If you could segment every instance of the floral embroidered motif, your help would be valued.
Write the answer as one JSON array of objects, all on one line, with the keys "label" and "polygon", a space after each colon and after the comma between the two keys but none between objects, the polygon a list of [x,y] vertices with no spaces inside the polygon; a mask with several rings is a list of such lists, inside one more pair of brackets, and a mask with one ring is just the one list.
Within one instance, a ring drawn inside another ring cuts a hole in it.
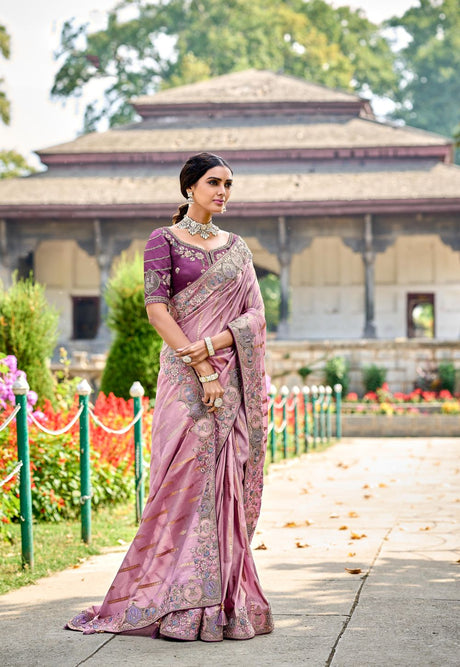
[{"label": "floral embroidered motif", "polygon": [[144,274],[144,279],[145,293],[148,295],[152,295],[158,288],[160,284],[160,277],[157,271],[152,269],[148,269]]}]

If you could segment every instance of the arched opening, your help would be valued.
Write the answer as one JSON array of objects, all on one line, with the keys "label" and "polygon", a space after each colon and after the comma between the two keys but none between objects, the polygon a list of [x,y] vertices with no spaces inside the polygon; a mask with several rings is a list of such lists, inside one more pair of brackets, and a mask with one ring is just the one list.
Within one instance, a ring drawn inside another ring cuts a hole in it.
[{"label": "arched opening", "polygon": [[434,293],[414,294],[408,294],[407,301],[407,338],[435,338],[435,320],[434,297]]}]

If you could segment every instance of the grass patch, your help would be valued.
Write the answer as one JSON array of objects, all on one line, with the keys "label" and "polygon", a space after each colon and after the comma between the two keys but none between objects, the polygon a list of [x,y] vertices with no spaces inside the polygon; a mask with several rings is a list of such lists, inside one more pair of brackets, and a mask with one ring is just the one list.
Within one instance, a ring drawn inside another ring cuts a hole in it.
[{"label": "grass patch", "polygon": [[35,523],[33,527],[34,545],[34,570],[23,569],[21,565],[21,538],[19,525],[12,526],[14,535],[13,542],[0,542],[0,595],[19,587],[33,583],[40,578],[76,565],[89,556],[100,553],[103,548],[130,543],[136,533],[134,498],[130,503],[102,509],[92,513],[92,545],[85,545],[81,540],[81,521],[63,521],[56,523]]}]

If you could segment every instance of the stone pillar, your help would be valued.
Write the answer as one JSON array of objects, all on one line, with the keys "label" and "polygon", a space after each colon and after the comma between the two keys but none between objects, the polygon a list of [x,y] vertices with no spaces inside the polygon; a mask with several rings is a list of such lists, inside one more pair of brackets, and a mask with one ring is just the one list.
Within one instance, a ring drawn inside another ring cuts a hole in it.
[{"label": "stone pillar", "polygon": [[104,297],[110,275],[110,271],[113,259],[113,244],[107,239],[103,238],[101,222],[98,218],[94,222],[94,234],[95,254],[100,273],[100,323],[98,333],[96,339],[96,344],[99,351],[107,351],[110,344],[111,336],[106,323],[108,311],[108,307]]},{"label": "stone pillar", "polygon": [[7,225],[6,220],[0,218],[0,280],[3,284],[4,287],[8,287],[11,283],[11,273],[10,256],[8,250],[8,246]]},{"label": "stone pillar", "polygon": [[363,333],[363,338],[376,338],[375,313],[374,305],[375,301],[375,253],[373,247],[373,241],[372,218],[371,214],[366,214],[364,221],[364,244],[363,259],[365,271],[365,321]]},{"label": "stone pillar", "polygon": [[289,322],[289,308],[290,286],[290,271],[292,255],[289,246],[289,238],[285,216],[278,217],[278,258],[280,265],[280,317],[277,334],[277,338],[282,339],[289,338],[290,331]]}]

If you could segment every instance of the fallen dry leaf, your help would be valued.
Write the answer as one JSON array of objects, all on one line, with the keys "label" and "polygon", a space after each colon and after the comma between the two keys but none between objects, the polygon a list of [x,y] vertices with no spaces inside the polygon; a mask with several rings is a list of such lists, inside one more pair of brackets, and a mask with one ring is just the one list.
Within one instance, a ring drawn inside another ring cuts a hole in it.
[{"label": "fallen dry leaf", "polygon": [[306,548],[310,546],[309,544],[298,541],[297,540],[295,544],[297,548]]},{"label": "fallen dry leaf", "polygon": [[335,477],[329,476],[327,478],[328,481],[335,481]]},{"label": "fallen dry leaf", "polygon": [[267,550],[268,548],[265,544],[265,543],[261,542],[256,548],[255,546],[255,550]]},{"label": "fallen dry leaf", "polygon": [[347,530],[348,528],[348,526],[347,525],[343,525],[339,527],[339,530]]},{"label": "fallen dry leaf", "polygon": [[366,489],[370,488],[369,484],[365,484],[361,487],[364,489]]},{"label": "fallen dry leaf", "polygon": [[382,482],[378,484],[379,488],[387,488],[387,484]]},{"label": "fallen dry leaf", "polygon": [[348,557],[352,557],[356,556],[356,552],[349,552],[348,555]]},{"label": "fallen dry leaf", "polygon": [[308,519],[306,519],[304,523],[305,523],[305,525],[309,526],[313,524],[314,522]]},{"label": "fallen dry leaf", "polygon": [[359,514],[358,513],[354,511],[350,511],[349,513],[348,511],[348,516],[351,518],[358,518],[359,516]]},{"label": "fallen dry leaf", "polygon": [[329,518],[339,518],[339,514],[335,513],[331,513],[329,516]]},{"label": "fallen dry leaf", "polygon": [[298,527],[301,525],[294,521],[289,521],[285,523],[283,527],[289,528]]},{"label": "fallen dry leaf", "polygon": [[346,571],[351,574],[359,574],[362,572],[361,568],[345,568]]},{"label": "fallen dry leaf", "polygon": [[370,499],[374,496],[371,494],[364,494],[363,497],[365,499]]},{"label": "fallen dry leaf", "polygon": [[424,527],[420,527],[419,530],[422,531],[427,531],[431,530],[431,527],[430,526],[426,526]]},{"label": "fallen dry leaf", "polygon": [[300,494],[308,494],[309,492],[310,491],[306,488],[302,488],[300,491]]},{"label": "fallen dry leaf", "polygon": [[337,467],[340,467],[344,469],[348,469],[349,467],[349,465],[342,463],[344,462],[339,462],[338,464],[337,462]]},{"label": "fallen dry leaf", "polygon": [[364,534],[360,534],[353,532],[351,532],[350,539],[355,540],[357,540],[368,537],[367,536],[367,535],[363,533]]}]

